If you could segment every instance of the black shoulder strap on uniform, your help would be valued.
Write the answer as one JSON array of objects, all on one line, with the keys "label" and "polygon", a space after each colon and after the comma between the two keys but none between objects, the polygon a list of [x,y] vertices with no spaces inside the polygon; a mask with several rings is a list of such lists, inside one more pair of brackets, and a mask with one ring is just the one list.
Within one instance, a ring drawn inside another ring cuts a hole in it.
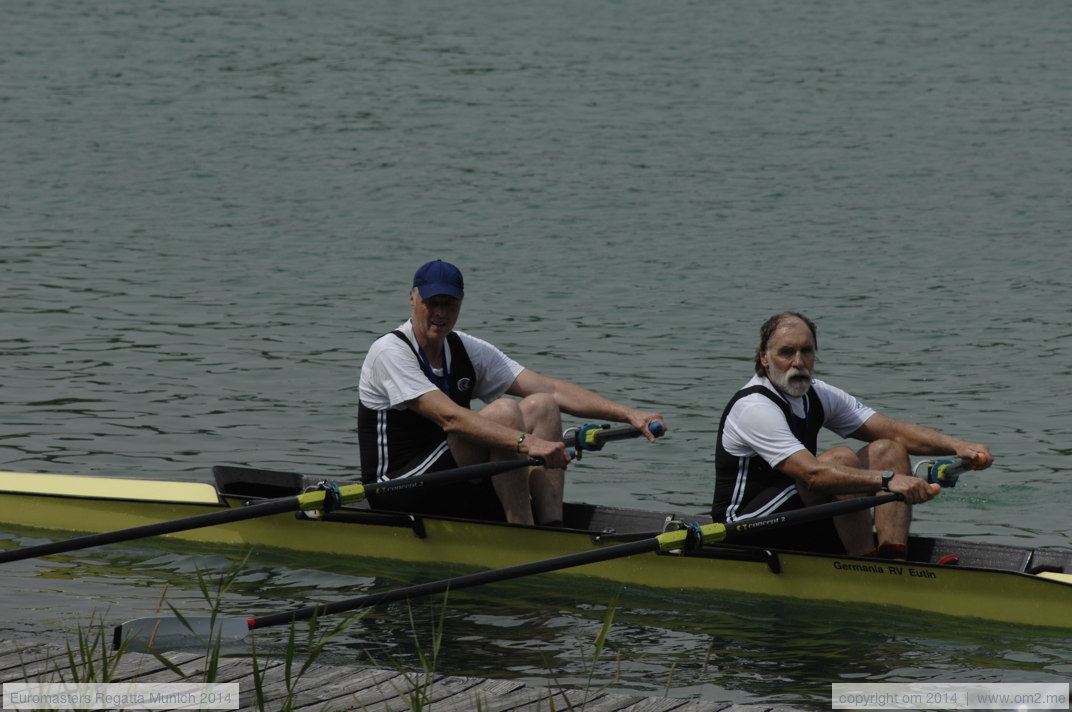
[{"label": "black shoulder strap on uniform", "polygon": [[435,383],[435,375],[429,372],[430,367],[426,364],[424,359],[421,358],[420,354],[411,341],[399,330],[394,330],[391,333],[400,339],[409,347],[417,361],[419,367],[432,382]]},{"label": "black shoulder strap on uniform", "polygon": [[760,393],[764,395],[781,408],[786,415],[787,419],[792,416],[792,412],[788,403],[782,398],[765,386],[757,385],[742,391],[740,396],[748,395],[752,393]]},{"label": "black shoulder strap on uniform", "polygon": [[761,385],[757,385],[751,387],[745,388],[737,392],[731,399],[724,410],[720,421],[719,432],[722,432],[725,421],[736,402],[745,397],[757,393],[762,394],[768,397],[782,409],[788,419],[791,414],[787,403],[779,398],[766,387]]},{"label": "black shoulder strap on uniform", "polygon": [[[447,396],[465,408],[469,408],[476,375],[475,371],[461,338],[457,333],[451,332],[446,338],[452,361],[448,380]],[[433,384],[442,387],[425,360],[404,333],[398,330],[390,332],[403,341],[409,347],[422,371]]]},{"label": "black shoulder strap on uniform", "polygon": [[[788,403],[764,385],[756,385],[741,390],[731,399],[723,413],[719,427],[719,434],[721,435],[727,417],[734,404],[740,399],[752,394],[758,393],[764,395],[780,408],[795,434],[808,449],[815,453],[817,446],[816,437],[824,419],[822,404],[813,388],[810,388],[806,395],[809,405],[809,415],[807,421],[801,421],[792,411]],[[798,432],[797,428],[793,426],[794,422],[802,422],[804,432]],[[719,437],[718,444],[722,443]]]},{"label": "black shoulder strap on uniform", "polygon": [[404,333],[399,330],[395,330],[391,332],[391,333],[400,339],[410,348],[414,355],[419,361],[419,355],[417,351],[414,347],[411,341],[406,337]]}]

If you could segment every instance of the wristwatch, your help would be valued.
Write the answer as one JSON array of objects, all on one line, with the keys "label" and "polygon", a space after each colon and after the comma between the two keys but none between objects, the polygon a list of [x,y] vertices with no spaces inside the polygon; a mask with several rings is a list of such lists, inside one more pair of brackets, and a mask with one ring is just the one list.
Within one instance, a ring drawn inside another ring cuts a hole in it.
[{"label": "wristwatch", "polygon": [[890,483],[895,474],[892,470],[884,470],[881,474],[881,489],[885,491],[890,491]]}]

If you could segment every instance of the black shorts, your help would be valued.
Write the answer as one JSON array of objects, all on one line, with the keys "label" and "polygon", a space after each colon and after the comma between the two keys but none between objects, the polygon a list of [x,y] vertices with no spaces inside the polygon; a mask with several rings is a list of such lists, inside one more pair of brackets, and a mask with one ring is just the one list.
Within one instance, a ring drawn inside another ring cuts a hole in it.
[{"label": "black shorts", "polygon": [[[759,530],[737,535],[727,539],[727,543],[821,553],[844,554],[845,550],[832,519],[826,518],[801,524]],[[743,510],[747,512],[755,511],[778,495],[783,489],[780,482],[777,486],[768,487],[752,498]],[[804,508],[804,504],[798,495],[793,495],[775,513],[783,513]]]},{"label": "black shorts", "polygon": [[817,521],[801,524],[756,531],[727,538],[725,543],[818,553],[845,554],[845,550],[831,518]]},{"label": "black shorts", "polygon": [[[368,497],[370,506],[375,509],[493,521],[506,521],[505,513],[489,477],[471,481],[429,486],[378,497],[370,493]],[[458,467],[451,453],[447,450],[426,472],[438,472]],[[398,468],[403,472],[412,470],[415,463],[407,463],[406,467]]]}]

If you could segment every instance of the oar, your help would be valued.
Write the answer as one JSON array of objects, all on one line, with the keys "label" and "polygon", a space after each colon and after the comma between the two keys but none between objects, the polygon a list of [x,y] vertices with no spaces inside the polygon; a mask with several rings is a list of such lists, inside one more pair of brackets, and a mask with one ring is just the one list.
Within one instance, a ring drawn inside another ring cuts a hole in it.
[{"label": "oar", "polygon": [[195,645],[217,638],[224,642],[240,641],[252,630],[424,596],[616,559],[643,553],[662,552],[720,542],[748,532],[784,527],[814,521],[903,499],[903,495],[892,493],[847,499],[754,519],[734,525],[715,523],[667,532],[648,538],[499,569],[489,570],[368,595],[248,619],[197,617],[154,617],[131,620],[115,627],[113,643],[117,649],[125,643],[128,649],[151,648],[158,651]]},{"label": "oar", "polygon": [[944,488],[951,488],[955,487],[959,479],[960,474],[971,469],[971,462],[966,459],[956,457],[947,459],[931,460],[923,460],[917,463],[913,470],[913,474],[929,483],[938,483]]},{"label": "oar", "polygon": [[365,486],[361,484],[336,485],[295,495],[271,499],[247,505],[173,520],[84,536],[0,553],[0,563],[10,562],[92,547],[261,517],[290,511],[324,509],[363,500],[368,494],[384,496],[421,487],[493,476],[519,467],[541,464],[543,460],[532,458],[527,460],[489,462]]},{"label": "oar", "polygon": [[[638,429],[630,425],[615,426],[591,424],[569,428],[564,431],[562,440],[566,445],[576,449],[570,452],[579,460],[583,451],[600,451],[605,443],[614,440],[638,437],[643,433]],[[648,429],[656,437],[661,437],[664,433],[664,428],[661,423],[653,422],[648,425]]]}]

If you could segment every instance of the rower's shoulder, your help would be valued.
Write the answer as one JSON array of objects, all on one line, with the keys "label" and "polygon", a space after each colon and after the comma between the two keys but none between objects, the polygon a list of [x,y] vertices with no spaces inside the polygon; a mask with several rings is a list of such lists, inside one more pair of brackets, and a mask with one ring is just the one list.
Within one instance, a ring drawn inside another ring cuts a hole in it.
[{"label": "rower's shoulder", "polygon": [[506,355],[499,348],[489,341],[466,332],[455,329],[451,334],[457,336],[471,357],[478,357],[483,354],[501,354]]},{"label": "rower's shoulder", "polygon": [[399,349],[410,350],[409,345],[413,344],[412,329],[408,328],[408,324],[403,324],[397,328],[378,337],[371,343],[366,353],[366,360],[378,357],[381,353],[395,351]]},{"label": "rower's shoulder", "polygon": [[736,391],[730,400],[734,408],[739,406],[744,407],[754,404],[772,402],[772,397],[777,397],[777,393],[765,378],[753,376],[749,381]]}]

